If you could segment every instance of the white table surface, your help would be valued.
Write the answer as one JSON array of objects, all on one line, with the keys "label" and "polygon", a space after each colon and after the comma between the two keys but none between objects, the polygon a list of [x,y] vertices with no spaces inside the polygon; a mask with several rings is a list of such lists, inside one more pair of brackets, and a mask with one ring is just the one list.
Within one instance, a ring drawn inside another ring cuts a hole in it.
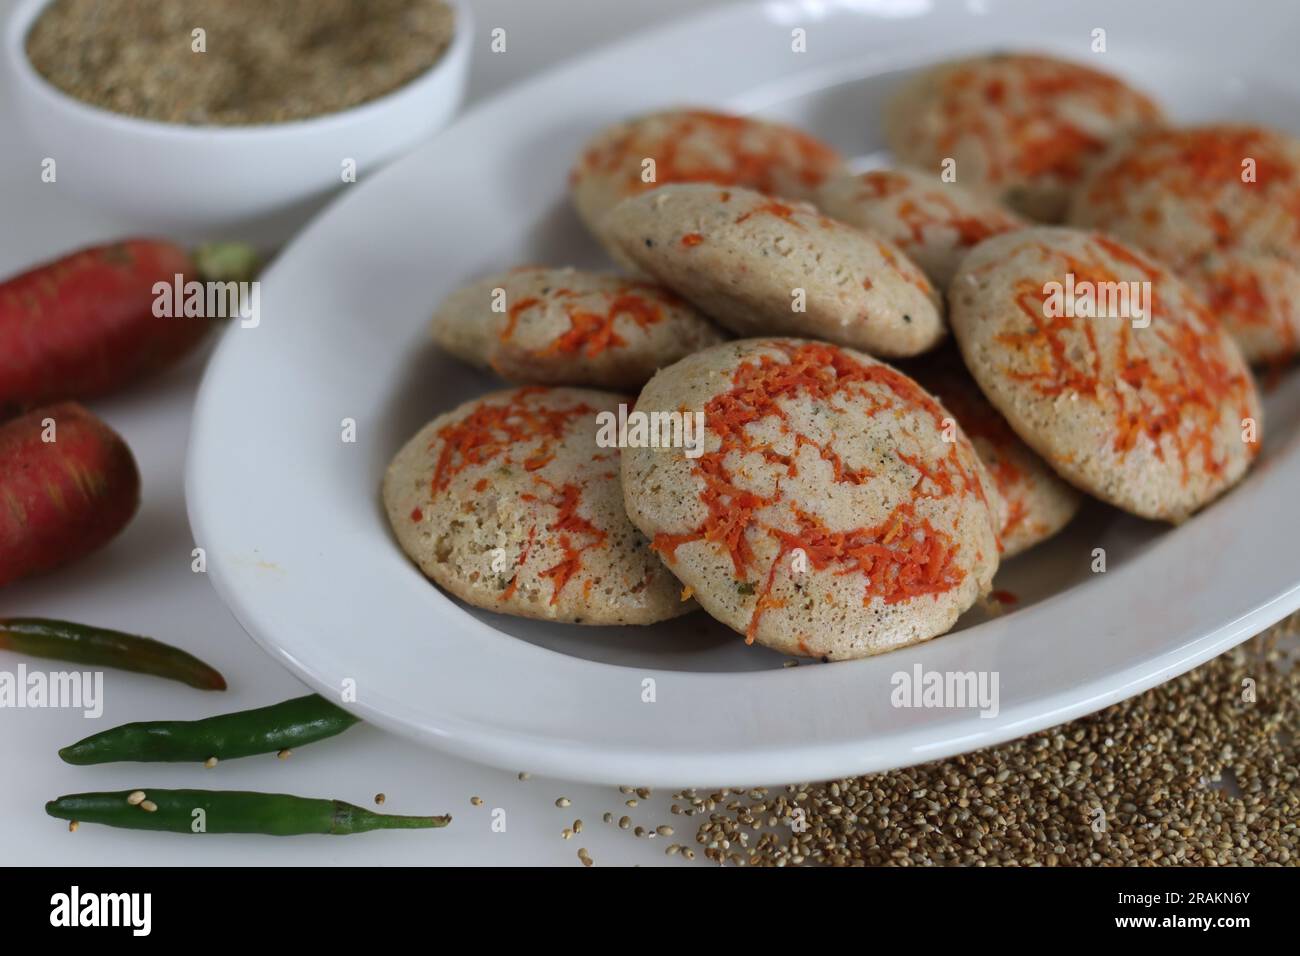
[{"label": "white table surface", "polygon": [[[614,788],[582,786],[494,770],[425,750],[365,725],[304,749],[283,762],[270,755],[229,762],[209,771],[192,765],[130,764],[78,768],[62,764],[55,750],[81,737],[133,719],[188,718],[265,705],[306,692],[301,684],[252,644],[203,577],[190,571],[192,539],[184,507],[182,473],[192,404],[204,357],[198,355],[171,373],[91,406],[127,439],[143,475],[143,506],[127,530],[107,548],[67,569],[0,591],[0,616],[38,615],[72,619],[154,636],[192,651],[224,672],[232,688],[224,694],[209,694],[144,676],[105,672],[103,717],[91,721],[75,710],[0,708],[0,862],[11,865],[452,864],[497,865],[578,865],[577,848],[587,847],[598,866],[683,862],[663,855],[666,843],[692,841],[694,828],[680,825],[671,839],[642,840],[601,822],[603,811],[631,815],[636,824],[684,823],[670,816],[665,792],[629,811]],[[388,812],[453,813],[451,828],[426,832],[379,832],[347,838],[222,836],[203,839],[84,826],[75,833],[42,812],[43,802],[60,794],[141,786],[266,790],[338,798],[367,806],[382,791]],[[471,0],[478,25],[468,105],[553,63],[623,35],[710,4],[703,0]],[[0,88],[0,277],[87,244],[139,232],[133,223],[85,207],[40,177],[40,158],[18,132],[7,89]],[[497,25],[509,31],[509,53],[489,56],[486,35]],[[584,833],[566,842],[560,834],[576,818],[584,819]],[[505,810],[505,832],[492,830],[492,808]],[[0,668],[14,672],[23,658],[3,652]],[[26,660],[27,666],[63,670],[63,665]],[[0,16],[7,16],[15,0],[0,0]],[[565,810],[554,805],[561,795],[573,801]]]}]

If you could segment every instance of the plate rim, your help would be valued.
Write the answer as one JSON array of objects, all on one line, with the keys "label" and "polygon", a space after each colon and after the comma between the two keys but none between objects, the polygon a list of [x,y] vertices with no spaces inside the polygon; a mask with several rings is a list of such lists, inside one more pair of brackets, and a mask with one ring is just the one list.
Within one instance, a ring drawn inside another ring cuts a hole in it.
[{"label": "plate rim", "polygon": [[[631,746],[615,748],[574,739],[532,738],[526,733],[482,726],[462,727],[452,713],[439,720],[413,719],[407,706],[378,696],[344,704],[364,719],[393,732],[479,762],[596,783],[636,781],[655,786],[721,784],[744,778],[751,785],[879,771],[993,745],[1088,714],[1168,680],[1242,641],[1300,607],[1300,580],[1289,587],[1235,618],[1157,655],[1075,687],[1072,693],[1053,695],[1055,706],[1040,706],[1036,697],[1007,709],[986,726],[964,717],[910,731],[888,731],[889,747],[878,751],[866,730],[854,738],[812,742],[792,752],[788,744],[759,746],[720,753],[705,748],[671,752]],[[455,130],[529,96],[530,90],[566,75],[578,75],[603,58],[704,29],[704,24],[764,15],[761,7],[741,2],[634,34],[549,68],[528,83],[509,87],[465,112],[434,139],[408,154],[317,213],[283,251],[261,281],[270,285],[295,250],[400,167],[408,167]],[[220,539],[208,492],[211,477],[201,467],[204,425],[217,398],[219,376],[235,354],[238,329],[228,328],[206,367],[196,399],[185,464],[186,507],[197,544]],[[514,639],[477,620],[469,620],[467,629],[503,637],[516,658],[587,676],[618,671],[647,675],[668,674],[683,682],[818,684],[821,667],[728,674],[669,672],[577,658]],[[217,593],[253,641],[321,693],[335,693],[337,677],[293,652],[294,642],[273,636],[228,567],[210,556],[208,574]],[[1086,582],[1017,613],[1024,623],[1043,614],[1046,606],[1098,582]],[[1134,577],[1173,535],[1163,533],[1152,548],[1133,558],[1127,573]],[[934,657],[938,641],[921,644],[907,662]],[[948,639],[998,630],[999,622],[989,621]],[[855,661],[833,664],[847,675]],[[953,724],[962,733],[934,733]]]}]

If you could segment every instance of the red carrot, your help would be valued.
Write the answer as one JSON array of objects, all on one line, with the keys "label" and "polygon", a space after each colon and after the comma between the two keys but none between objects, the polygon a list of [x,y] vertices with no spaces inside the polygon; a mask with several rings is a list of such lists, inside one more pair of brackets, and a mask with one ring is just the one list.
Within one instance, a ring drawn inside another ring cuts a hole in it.
[{"label": "red carrot", "polygon": [[210,317],[155,316],[156,282],[173,288],[178,274],[184,281],[205,278],[195,260],[181,247],[159,240],[135,239],[89,248],[35,268],[0,284],[0,408],[22,409],[49,402],[100,396],[166,367],[193,349],[214,325]]},{"label": "red carrot", "polygon": [[76,403],[65,403],[40,409],[0,425],[0,586],[27,576],[54,569],[94,551],[112,539],[130,520],[139,505],[140,479],[135,461],[125,442],[104,423]]}]

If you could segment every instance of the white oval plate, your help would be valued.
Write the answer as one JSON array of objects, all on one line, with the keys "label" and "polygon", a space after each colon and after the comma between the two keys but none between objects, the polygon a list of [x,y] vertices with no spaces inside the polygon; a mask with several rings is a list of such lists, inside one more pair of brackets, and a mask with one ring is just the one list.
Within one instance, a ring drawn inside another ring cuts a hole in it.
[{"label": "white oval plate", "polygon": [[[1300,486],[1300,385],[1294,375],[1269,395],[1265,455],[1248,479],[1220,503],[1175,530],[1092,506],[1057,540],[1005,566],[996,584],[1021,598],[1015,612],[984,622],[968,614],[958,633],[876,659],[792,668],[700,615],[646,629],[582,628],[531,622],[466,608],[427,582],[396,546],[382,512],[377,491],[388,458],[430,417],[498,384],[437,354],[427,342],[426,322],[436,301],[471,276],[522,263],[599,265],[603,260],[568,208],[564,180],[578,145],[594,130],[625,115],[668,104],[705,103],[792,120],[858,157],[879,150],[878,106],[903,71],[958,52],[1031,47],[1087,58],[1093,28],[1107,29],[1108,51],[1096,61],[1156,94],[1178,119],[1251,118],[1285,127],[1300,114],[1300,78],[1275,66],[1291,63],[1298,9],[1266,2],[1232,4],[983,2],[932,4],[926,0],[811,2],[734,6],[599,51],[486,103],[413,154],[356,187],[309,226],[263,278],[261,326],[229,329],[211,362],[198,399],[186,479],[190,517],[217,590],[254,639],[310,684],[327,693],[355,681],[355,711],[366,720],[449,751],[502,767],[594,782],[663,785],[753,784],[834,777],[925,761],[1003,741],[1091,712],[1175,676],[1251,635],[1300,606],[1295,489]],[[998,678],[998,712],[892,706],[893,674],[923,671],[986,672]],[[807,53],[790,50],[795,27],[807,30]],[[1106,573],[1092,573],[1094,548],[1105,548]],[[341,440],[343,419],[356,420],[356,442]]]}]

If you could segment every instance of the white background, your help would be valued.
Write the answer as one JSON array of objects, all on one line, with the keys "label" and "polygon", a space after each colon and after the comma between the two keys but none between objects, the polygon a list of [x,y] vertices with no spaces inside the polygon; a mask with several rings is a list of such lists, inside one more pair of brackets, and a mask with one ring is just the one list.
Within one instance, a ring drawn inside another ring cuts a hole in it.
[{"label": "white background", "polygon": [[[603,811],[630,815],[636,824],[683,823],[668,813],[667,793],[627,810],[617,790],[533,778],[529,780],[429,752],[365,726],[303,749],[285,762],[268,755],[231,762],[211,770],[189,765],[112,765],[76,768],[61,763],[55,750],[81,737],[133,719],[190,718],[269,704],[306,691],[250,641],[203,578],[190,570],[191,536],[183,505],[182,474],[190,411],[204,356],[196,356],[170,373],[91,407],[127,438],[143,474],[143,506],[127,531],[105,550],[61,572],[0,591],[0,616],[38,615],[68,618],[150,635],[191,650],[224,672],[232,688],[226,694],[206,694],[170,682],[109,671],[105,675],[105,712],[97,721],[73,711],[0,709],[0,862],[8,864],[485,864],[578,865],[577,847],[586,846],[598,865],[673,862],[662,853],[667,842],[692,842],[693,828],[680,825],[672,839],[639,840],[600,821]],[[381,791],[390,812],[453,813],[452,827],[439,831],[374,833],[345,838],[191,837],[84,826],[75,833],[42,812],[43,802],[62,793],[152,786],[278,791],[343,799],[366,806]],[[703,0],[471,0],[478,26],[467,106],[560,60],[645,27],[712,4]],[[40,180],[40,157],[18,132],[7,88],[0,91],[0,277],[85,245],[138,232],[131,222],[102,215]],[[509,53],[487,55],[487,34],[498,25],[509,31]],[[578,816],[585,824],[582,836],[565,841],[559,833]],[[505,810],[505,833],[490,829],[492,807]],[[0,667],[12,671],[22,659],[4,652]],[[15,0],[0,0],[0,15],[7,16]],[[572,799],[572,808],[556,808],[560,795]],[[472,795],[483,797],[483,807],[470,806]]]}]

